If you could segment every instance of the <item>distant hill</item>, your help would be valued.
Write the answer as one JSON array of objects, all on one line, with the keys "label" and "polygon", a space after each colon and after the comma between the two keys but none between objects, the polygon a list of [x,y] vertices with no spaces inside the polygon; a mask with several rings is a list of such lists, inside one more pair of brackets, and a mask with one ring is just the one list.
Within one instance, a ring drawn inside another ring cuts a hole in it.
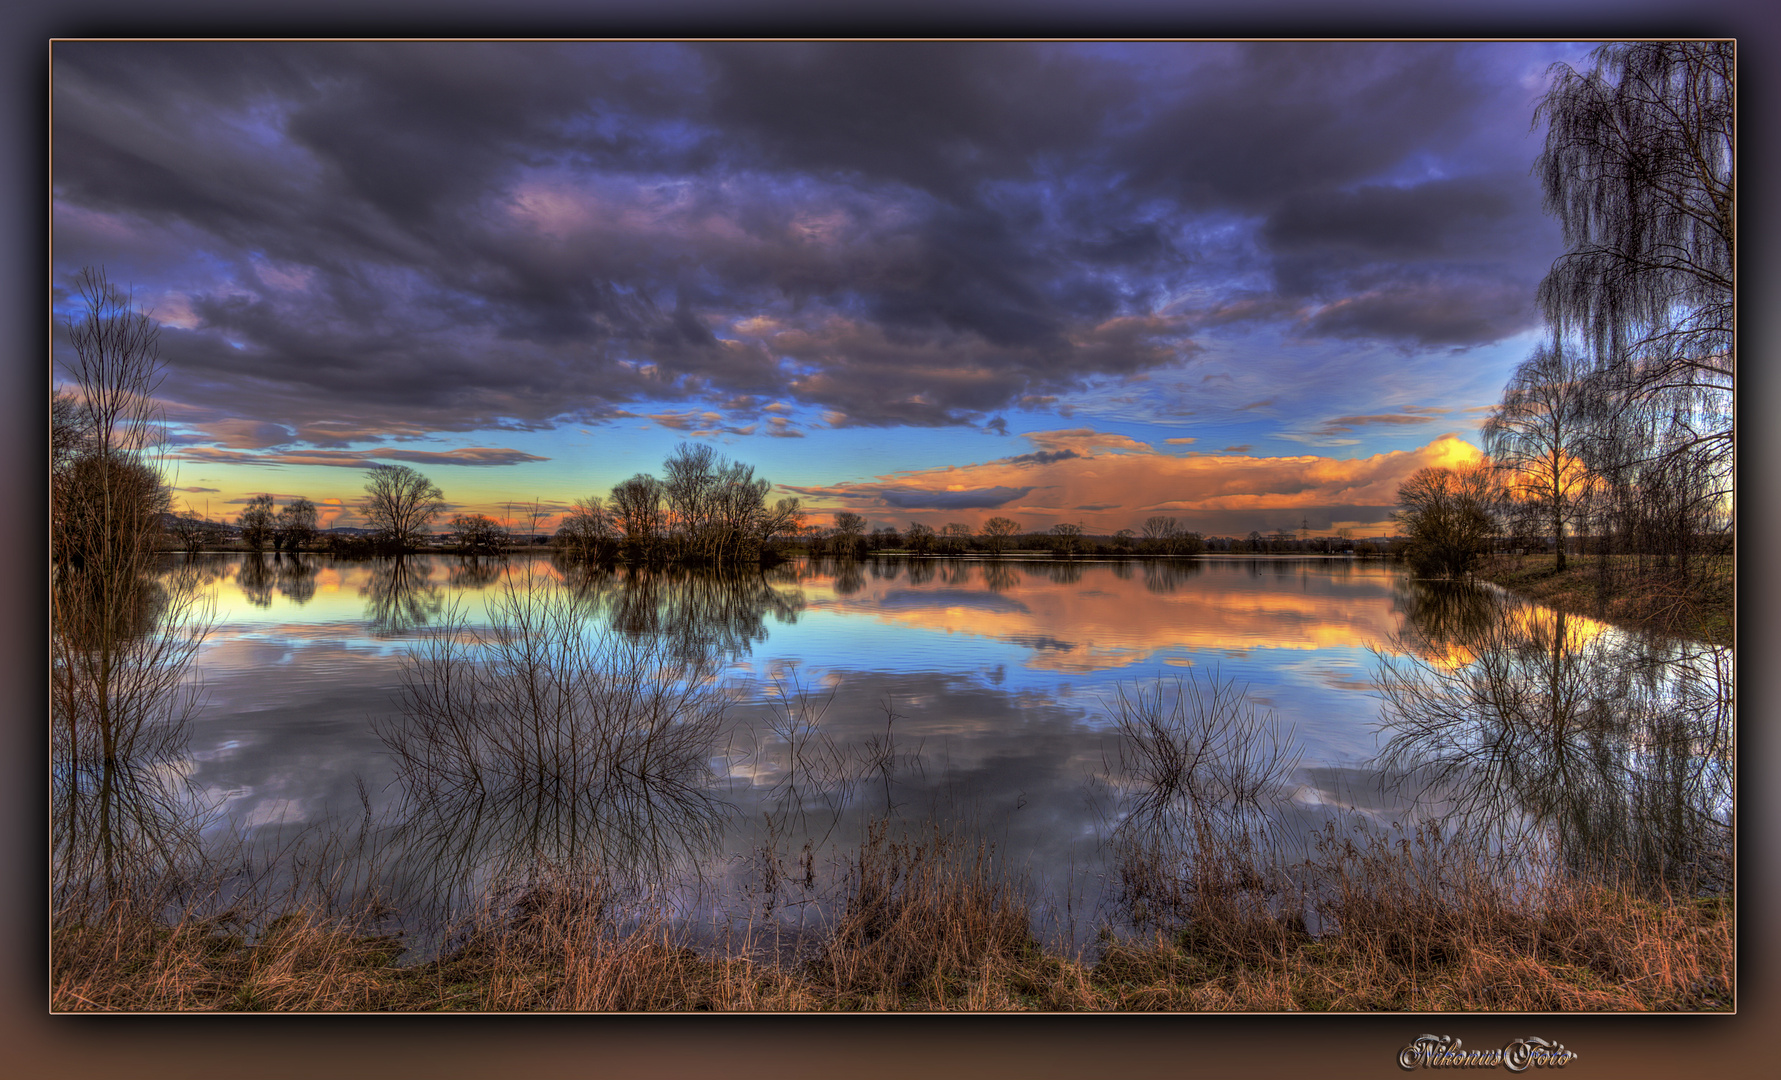
[{"label": "distant hill", "polygon": [[[239,536],[240,532],[239,526],[221,521],[209,521],[210,526],[223,535],[233,537]],[[186,516],[163,511],[161,516],[164,529],[171,529],[178,520]]]}]

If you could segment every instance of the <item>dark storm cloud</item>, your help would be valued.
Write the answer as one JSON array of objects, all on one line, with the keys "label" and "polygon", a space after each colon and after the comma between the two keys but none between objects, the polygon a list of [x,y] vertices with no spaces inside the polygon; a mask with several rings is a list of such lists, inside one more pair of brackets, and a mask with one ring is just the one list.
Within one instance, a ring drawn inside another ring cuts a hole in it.
[{"label": "dark storm cloud", "polygon": [[830,426],[972,424],[1003,431],[999,409],[1051,407],[1098,376],[1131,376],[1197,353],[1195,335],[1246,323],[1285,326],[1297,333],[1447,347],[1494,340],[1525,326],[1551,233],[1525,170],[1526,91],[1492,70],[1484,48],[1451,44],[1180,44],[1090,47],[983,43],[74,43],[56,45],[53,95],[57,273],[104,262],[155,303],[171,368],[165,394],[191,411],[193,431],[233,451],[301,443],[334,450],[444,431],[519,430],[640,415],[689,431],[798,437],[800,430],[764,404],[787,400],[827,410]]},{"label": "dark storm cloud", "polygon": [[429,465],[451,465],[485,467],[514,465],[550,459],[512,449],[502,448],[462,448],[441,453],[380,448],[363,451],[342,451],[315,449],[256,454],[205,446],[193,446],[178,452],[177,456],[191,461],[257,465],[319,465],[367,470],[382,461],[397,460]]},{"label": "dark storm cloud", "polygon": [[1055,451],[1039,451],[1015,456],[1005,459],[1009,464],[1043,465],[1081,456],[1075,449],[1063,449]]},{"label": "dark storm cloud", "polygon": [[1324,189],[1298,193],[1288,199],[1271,215],[1262,233],[1277,258],[1323,252],[1360,260],[1383,258],[1411,259],[1442,255],[1472,256],[1483,250],[1501,254],[1500,226],[1528,206],[1517,205],[1536,195],[1516,174],[1434,181],[1406,186],[1369,185],[1350,191]]},{"label": "dark storm cloud", "polygon": [[985,179],[1029,178],[1035,157],[1072,158],[1101,138],[1103,124],[1130,111],[1142,92],[1131,73],[1060,50],[1010,47],[988,43],[782,43],[755,46],[720,43],[700,46],[714,77],[709,87],[713,121],[731,131],[762,160],[798,172],[894,183],[955,203],[970,202]]},{"label": "dark storm cloud", "polygon": [[1493,340],[1532,326],[1537,320],[1531,285],[1526,289],[1505,282],[1489,280],[1468,281],[1461,279],[1424,283],[1397,283],[1340,299],[1309,317],[1304,324],[1314,333],[1343,338],[1366,338],[1409,341],[1425,346],[1464,345]]},{"label": "dark storm cloud", "polygon": [[1435,420],[1434,416],[1406,412],[1399,414],[1356,415],[1337,417],[1326,421],[1317,434],[1332,434],[1352,432],[1356,427],[1372,425],[1392,425],[1397,426],[1426,424]]},{"label": "dark storm cloud", "polygon": [[475,448],[461,448],[443,452],[430,452],[388,449],[371,452],[380,457],[394,460],[436,465],[491,466],[517,465],[524,462],[549,460],[548,457],[539,456],[512,449],[479,447]]},{"label": "dark storm cloud", "polygon": [[[887,505],[903,509],[955,510],[964,509],[987,509],[1000,507],[1023,498],[1035,488],[1028,487],[998,487],[957,491],[947,490],[939,491],[910,488],[879,488],[876,492],[879,499]],[[860,491],[864,492],[870,489],[862,487]]]},{"label": "dark storm cloud", "polygon": [[1151,122],[1133,130],[1128,145],[1134,187],[1171,194],[1197,207],[1267,212],[1301,193],[1358,183],[1398,166],[1417,153],[1452,149],[1488,89],[1460,46],[1442,43],[1328,45],[1324,43],[1247,43],[1207,49],[1178,47],[1183,55],[1207,57],[1192,68],[1181,88],[1166,88],[1156,96],[1174,99],[1161,105]]},{"label": "dark storm cloud", "polygon": [[1525,176],[1516,172],[1398,186],[1370,185],[1348,192],[1326,190],[1302,193],[1285,202],[1261,231],[1271,249],[1276,284],[1283,296],[1329,302],[1301,323],[1317,334],[1409,341],[1424,345],[1471,344],[1510,335],[1535,323],[1532,292],[1549,265],[1536,235],[1543,226],[1536,196]]}]

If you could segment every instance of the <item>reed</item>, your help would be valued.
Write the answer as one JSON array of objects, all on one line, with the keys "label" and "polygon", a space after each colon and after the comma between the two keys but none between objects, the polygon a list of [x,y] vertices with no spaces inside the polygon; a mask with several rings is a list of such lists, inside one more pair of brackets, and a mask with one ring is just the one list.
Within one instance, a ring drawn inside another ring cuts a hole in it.
[{"label": "reed", "polygon": [[[1302,866],[1314,931],[1291,914],[1205,900],[1186,926],[1134,935],[1107,934],[1095,959],[1049,952],[1032,935],[1020,889],[1001,872],[989,844],[939,827],[897,839],[879,823],[853,857],[834,919],[802,950],[774,951],[747,937],[726,950],[699,946],[662,906],[641,905],[582,873],[541,866],[526,885],[488,893],[433,960],[401,964],[402,940],[388,929],[390,913],[366,893],[346,908],[297,891],[234,899],[227,910],[204,916],[198,903],[172,915],[149,904],[115,905],[98,918],[59,921],[52,932],[52,1008],[58,1011],[290,1010],[661,1011],[985,1010],[1102,1011],[1617,1011],[1729,1009],[1735,980],[1735,908],[1728,899],[1649,898],[1587,882],[1507,883],[1479,870],[1478,852],[1429,828],[1403,833],[1331,826]],[[1216,851],[1226,867],[1255,866],[1252,850]]]}]

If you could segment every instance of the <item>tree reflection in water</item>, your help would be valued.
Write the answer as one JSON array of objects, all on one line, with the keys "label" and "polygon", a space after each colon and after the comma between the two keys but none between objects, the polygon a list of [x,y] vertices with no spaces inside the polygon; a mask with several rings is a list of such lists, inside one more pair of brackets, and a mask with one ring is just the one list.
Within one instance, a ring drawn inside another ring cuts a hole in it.
[{"label": "tree reflection in water", "polygon": [[198,598],[199,568],[179,567],[156,583],[147,578],[94,582],[87,571],[61,568],[52,583],[52,892],[58,916],[79,916],[121,902],[161,894],[188,878],[200,859],[198,835],[205,814],[183,770],[189,723],[202,699],[201,688],[193,677],[192,660],[208,632],[208,613]]},{"label": "tree reflection in water", "polygon": [[360,590],[366,601],[366,616],[372,635],[378,637],[397,637],[428,625],[439,618],[444,606],[444,596],[438,585],[431,581],[432,561],[426,557],[400,556],[373,561],[366,583]]},{"label": "tree reflection in water", "polygon": [[315,589],[314,566],[300,555],[276,553],[269,558],[257,551],[244,557],[237,574],[237,584],[246,600],[257,607],[270,607],[274,591],[300,606],[313,599]]},{"label": "tree reflection in water", "polygon": [[999,593],[1020,585],[1022,581],[1021,576],[1012,563],[999,561],[989,561],[981,564],[984,587],[991,591]]},{"label": "tree reflection in water", "polygon": [[481,590],[500,580],[508,567],[505,558],[475,557],[464,558],[452,564],[448,569],[447,584],[449,588],[461,590]]},{"label": "tree reflection in water", "polygon": [[279,593],[295,604],[301,606],[313,599],[316,587],[315,564],[295,553],[275,556],[277,579],[276,587]]},{"label": "tree reflection in water", "polygon": [[1144,560],[1143,565],[1144,583],[1147,590],[1152,593],[1166,595],[1178,591],[1180,587],[1198,576],[1203,570],[1203,564],[1197,560]]},{"label": "tree reflection in water", "polygon": [[1072,561],[1060,561],[1038,564],[1034,564],[1034,568],[1054,584],[1063,585],[1079,584],[1083,575],[1083,564]]},{"label": "tree reflection in water", "polygon": [[237,575],[237,584],[244,598],[252,605],[263,608],[270,607],[275,575],[267,559],[260,552],[253,552],[244,557]]},{"label": "tree reflection in water", "polygon": [[795,570],[789,567],[755,570],[673,567],[632,567],[615,570],[559,559],[554,564],[573,603],[589,618],[602,617],[612,630],[631,638],[658,637],[665,639],[674,655],[683,659],[720,660],[750,655],[755,645],[769,638],[768,617],[781,624],[794,624],[806,604]]},{"label": "tree reflection in water", "polygon": [[687,660],[750,655],[753,645],[768,640],[767,616],[782,624],[794,623],[805,604],[801,590],[779,590],[768,574],[683,571],[671,572],[664,591],[667,600],[664,620],[669,629],[667,635],[673,654]]},{"label": "tree reflection in water", "polygon": [[727,809],[713,788],[712,760],[726,734],[725,698],[709,654],[688,657],[668,639],[603,631],[590,621],[586,594],[540,577],[512,578],[490,608],[492,628],[475,632],[455,613],[422,639],[404,662],[401,716],[378,724],[378,734],[394,754],[404,800],[402,822],[395,832],[398,875],[423,903],[460,904],[477,896],[523,886],[541,872],[638,890],[667,885],[717,843]]},{"label": "tree reflection in water", "polygon": [[907,578],[910,585],[916,587],[927,585],[934,579],[938,565],[933,559],[918,558],[910,561],[907,568]]},{"label": "tree reflection in water", "polygon": [[1513,861],[1555,855],[1558,868],[1578,877],[1654,890],[1719,891],[1730,887],[1733,820],[1731,650],[1697,643],[1645,639],[1463,584],[1412,583],[1403,600],[1408,622],[1394,653],[1381,653],[1381,690],[1385,700],[1381,762],[1426,806],[1439,806],[1447,823]]},{"label": "tree reflection in water", "polygon": [[851,559],[844,559],[833,562],[834,571],[833,588],[838,596],[851,596],[858,593],[864,586],[864,576],[859,561]]}]

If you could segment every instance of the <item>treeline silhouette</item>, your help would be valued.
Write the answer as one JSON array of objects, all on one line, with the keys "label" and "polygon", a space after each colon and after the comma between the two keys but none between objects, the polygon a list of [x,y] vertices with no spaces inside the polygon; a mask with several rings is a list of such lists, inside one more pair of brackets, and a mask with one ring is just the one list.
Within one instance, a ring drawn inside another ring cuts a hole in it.
[{"label": "treeline silhouette", "polygon": [[613,486],[607,498],[593,496],[577,501],[557,532],[557,547],[568,555],[600,564],[620,560],[654,565],[667,564],[729,566],[776,562],[781,556],[780,543],[799,534],[805,516],[798,498],[782,498],[769,505],[770,481],[755,476],[753,466],[718,455],[710,446],[682,442],[664,462],[662,478],[642,472]]},{"label": "treeline silhouette", "polygon": [[874,553],[951,556],[1047,553],[1055,557],[1152,555],[1189,556],[1204,554],[1385,554],[1389,545],[1351,539],[1346,529],[1336,536],[1312,536],[1305,521],[1298,530],[1277,529],[1265,534],[1257,529],[1242,537],[1210,536],[1188,529],[1176,518],[1157,514],[1146,519],[1139,529],[1122,529],[1110,534],[1091,534],[1079,523],[1060,523],[1047,530],[1023,530],[1021,523],[1001,516],[989,518],[979,529],[964,523],[950,523],[937,530],[924,523],[912,521],[905,532],[884,524],[868,532],[866,519],[850,510],[835,513],[833,527],[806,527],[799,536],[798,547],[812,555],[859,558]]}]

